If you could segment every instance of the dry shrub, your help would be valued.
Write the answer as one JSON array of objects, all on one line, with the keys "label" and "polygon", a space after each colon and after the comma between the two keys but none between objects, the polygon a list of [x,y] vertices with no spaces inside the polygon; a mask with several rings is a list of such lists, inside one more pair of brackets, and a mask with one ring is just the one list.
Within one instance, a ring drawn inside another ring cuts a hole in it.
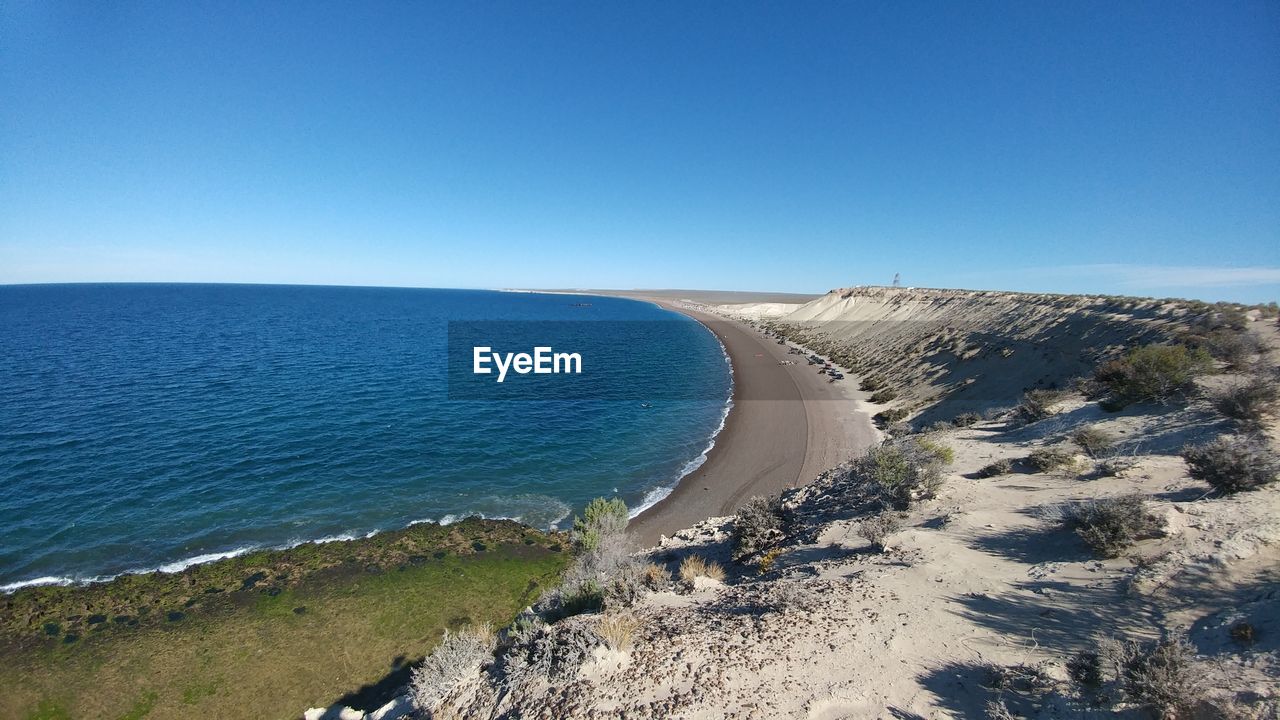
[{"label": "dry shrub", "polygon": [[1096,469],[1097,476],[1102,477],[1116,477],[1121,475],[1125,472],[1138,466],[1139,462],[1138,458],[1133,456],[1126,456],[1122,457],[1113,457],[1103,460],[1097,464]]},{"label": "dry shrub", "polygon": [[1072,656],[1066,664],[1068,675],[1074,682],[1089,688],[1095,688],[1101,686],[1103,679],[1102,657],[1097,652],[1081,651]]},{"label": "dry shrub", "polygon": [[1021,402],[1016,409],[1019,416],[1028,423],[1037,421],[1048,417],[1056,413],[1056,406],[1069,396],[1068,392],[1060,390],[1035,389],[1025,393]]},{"label": "dry shrub", "polygon": [[909,411],[904,408],[891,408],[880,412],[873,416],[873,420],[882,428],[887,427],[904,419],[909,415]]},{"label": "dry shrub", "polygon": [[778,496],[761,497],[757,496],[747,501],[737,513],[734,519],[732,529],[734,559],[740,561],[764,550],[780,541],[784,536],[784,518],[781,502]]},{"label": "dry shrub", "polygon": [[1028,463],[1039,472],[1074,471],[1078,469],[1078,460],[1075,454],[1060,448],[1041,448],[1032,452],[1027,459]]},{"label": "dry shrub", "polygon": [[532,679],[549,680],[554,681],[574,676],[590,653],[605,640],[590,627],[582,622],[562,622],[551,625],[536,623],[521,628],[510,638],[510,644],[499,660],[498,671],[502,684],[509,687],[518,686]]},{"label": "dry shrub", "polygon": [[684,559],[679,568],[679,575],[681,579],[687,586],[692,587],[697,577],[705,577],[718,581],[724,581],[725,573],[723,567],[713,561],[708,561],[697,555],[690,555]]},{"label": "dry shrub", "polygon": [[1150,707],[1160,717],[1167,720],[1188,717],[1203,697],[1205,688],[1202,673],[1195,666],[1195,650],[1182,634],[1173,634],[1170,639],[1147,645],[1130,640],[1113,640],[1106,644],[1104,651],[1108,659],[1113,665],[1127,697],[1134,702]]},{"label": "dry shrub", "polygon": [[1181,455],[1188,464],[1190,476],[1205,481],[1221,492],[1232,493],[1257,489],[1265,485],[1275,482],[1280,474],[1280,456],[1268,446],[1265,440],[1257,437],[1224,435],[1206,444],[1186,447]]},{"label": "dry shrub", "polygon": [[452,634],[447,628],[440,642],[418,667],[412,670],[409,688],[413,704],[420,711],[429,712],[468,674],[473,672],[492,659],[494,643],[492,629],[487,625],[474,628],[468,628]]},{"label": "dry shrub", "polygon": [[851,470],[853,476],[869,483],[882,505],[905,510],[914,502],[935,497],[942,483],[942,468],[944,461],[939,448],[910,437],[889,441],[867,450],[865,454],[853,462]]},{"label": "dry shrub", "polygon": [[1115,436],[1099,428],[1089,426],[1078,429],[1072,436],[1072,441],[1091,457],[1096,458],[1102,457],[1112,449],[1116,442]]},{"label": "dry shrub", "polygon": [[757,570],[759,575],[766,575],[772,570],[776,560],[783,552],[781,548],[773,548],[762,553],[758,562]]},{"label": "dry shrub", "polygon": [[611,613],[605,615],[597,622],[595,631],[606,643],[611,648],[618,651],[624,651],[630,648],[635,634],[640,624],[637,618],[629,613]]},{"label": "dry shrub", "polygon": [[885,511],[865,519],[859,524],[858,534],[869,542],[872,549],[882,554],[887,548],[886,542],[889,536],[901,529],[901,522],[893,512]]},{"label": "dry shrub", "polygon": [[1009,474],[1013,468],[1013,464],[1011,460],[1007,459],[999,459],[985,466],[977,471],[978,478],[989,478]]},{"label": "dry shrub", "polygon": [[1118,557],[1138,540],[1154,536],[1159,530],[1158,522],[1146,512],[1144,500],[1139,494],[1121,496],[1087,501],[1068,506],[1063,513],[1065,521],[1091,548],[1104,557],[1111,558]]},{"label": "dry shrub", "polygon": [[640,577],[644,586],[655,591],[660,591],[666,589],[672,583],[672,575],[665,565],[661,565],[651,562],[649,562],[641,568]]},{"label": "dry shrub", "polygon": [[1260,375],[1255,375],[1245,381],[1236,383],[1212,395],[1211,399],[1214,406],[1222,415],[1249,425],[1260,425],[1266,415],[1274,411],[1280,396],[1280,387],[1273,379]]},{"label": "dry shrub", "polygon": [[893,401],[898,397],[898,393],[891,389],[885,388],[874,393],[867,399],[874,404],[884,404]]},{"label": "dry shrub", "polygon": [[970,427],[981,421],[981,416],[975,413],[969,412],[958,414],[953,420],[952,424],[957,427]]}]

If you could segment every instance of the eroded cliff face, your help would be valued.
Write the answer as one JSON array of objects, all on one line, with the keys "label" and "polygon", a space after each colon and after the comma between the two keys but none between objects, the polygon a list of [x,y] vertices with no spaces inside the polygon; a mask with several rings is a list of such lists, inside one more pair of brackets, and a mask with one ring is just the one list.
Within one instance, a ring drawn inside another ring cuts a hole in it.
[{"label": "eroded cliff face", "polygon": [[[911,288],[856,287],[833,290],[819,299],[760,320],[788,336],[854,370],[862,377],[878,377],[897,395],[896,406],[922,410],[920,422],[947,419],[961,412],[1014,404],[1025,390],[1064,386],[1074,377],[1088,375],[1099,361],[1127,347],[1174,338],[1197,311],[1191,303],[1147,299]],[[731,306],[720,308],[732,314]]]}]

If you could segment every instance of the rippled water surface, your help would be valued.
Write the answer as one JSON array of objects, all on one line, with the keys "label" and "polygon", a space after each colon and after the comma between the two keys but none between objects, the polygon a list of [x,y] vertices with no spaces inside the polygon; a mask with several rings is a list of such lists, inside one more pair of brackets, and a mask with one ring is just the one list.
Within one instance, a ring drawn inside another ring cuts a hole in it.
[{"label": "rippled water surface", "polygon": [[[518,518],[541,527],[557,522],[592,497],[617,492],[633,507],[649,502],[698,460],[721,423],[732,379],[715,337],[691,320],[646,303],[610,298],[446,290],[214,285],[58,285],[0,287],[0,559],[0,587],[41,579],[83,579],[187,563],[249,548],[357,536],[425,520],[446,521],[469,514]],[[449,398],[444,377],[448,320],[645,320],[645,345],[620,354],[619,322],[601,323],[610,331],[585,335],[576,349],[589,358],[594,349],[650,373],[661,367],[713,392],[690,400],[467,401]]]}]

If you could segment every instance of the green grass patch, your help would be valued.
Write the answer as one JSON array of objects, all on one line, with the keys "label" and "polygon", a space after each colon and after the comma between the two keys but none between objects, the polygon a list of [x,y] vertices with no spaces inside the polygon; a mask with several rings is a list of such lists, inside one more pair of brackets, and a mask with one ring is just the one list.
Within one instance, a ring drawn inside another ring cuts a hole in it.
[{"label": "green grass patch", "polygon": [[[223,568],[206,567],[199,577],[218,577],[236,589],[205,595],[199,582],[193,588],[200,601],[183,607],[181,619],[171,620],[173,576],[148,576],[72,590],[50,608],[20,597],[15,603],[29,614],[48,613],[59,617],[7,618],[3,665],[0,669],[0,717],[33,720],[87,719],[128,720],[205,717],[295,718],[307,707],[326,705],[382,680],[428,653],[446,628],[486,622],[502,625],[554,583],[569,558],[549,548],[558,539],[511,524],[487,523],[461,528],[441,557],[421,545],[422,534],[412,535],[414,562],[404,553],[384,553],[378,561],[335,561],[334,549],[305,555],[326,560],[298,572],[293,583],[279,577],[280,555],[293,564],[300,555],[289,550],[247,566],[233,559]],[[126,597],[136,604],[123,613],[138,622],[95,622],[75,644],[44,633],[44,623],[59,622],[62,633],[91,614],[114,614],[97,612],[105,597],[118,604]],[[359,544],[375,538],[345,547],[347,555],[369,560],[369,548]],[[244,589],[238,586],[264,570],[268,574]],[[470,543],[484,541],[486,552],[472,552]]]}]

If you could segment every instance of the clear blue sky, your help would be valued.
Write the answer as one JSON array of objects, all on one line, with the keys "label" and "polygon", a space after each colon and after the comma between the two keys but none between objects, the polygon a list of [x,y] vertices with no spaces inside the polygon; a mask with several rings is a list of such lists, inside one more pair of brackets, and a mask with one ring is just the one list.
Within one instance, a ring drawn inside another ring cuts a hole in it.
[{"label": "clear blue sky", "polygon": [[1171,295],[1256,301],[1280,299],[1280,2],[724,2],[70,3],[0,0],[0,283],[82,281],[224,281],[470,287],[682,287],[808,291],[890,280],[896,271],[911,285]]}]

